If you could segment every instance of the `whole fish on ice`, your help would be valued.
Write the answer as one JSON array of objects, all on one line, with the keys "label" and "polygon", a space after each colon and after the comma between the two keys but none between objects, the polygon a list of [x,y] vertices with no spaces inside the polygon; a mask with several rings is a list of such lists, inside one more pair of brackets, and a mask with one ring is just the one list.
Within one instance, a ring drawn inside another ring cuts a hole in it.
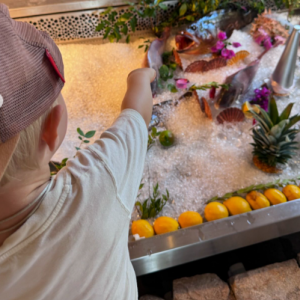
[{"label": "whole fish on ice", "polygon": [[150,45],[146,55],[146,59],[143,65],[145,67],[153,68],[156,72],[156,76],[155,80],[151,83],[151,88],[153,96],[154,95],[156,95],[158,86],[159,72],[160,67],[163,65],[162,54],[164,53],[165,49],[166,42],[168,38],[170,35],[170,28],[166,28],[163,33],[161,38],[158,38],[153,41],[152,41],[151,45]]},{"label": "whole fish on ice", "polygon": [[264,54],[265,54],[270,50],[265,50],[257,59],[252,62],[245,68],[227,77],[225,83],[230,85],[228,89],[222,88],[215,106],[217,109],[222,108],[228,108],[236,101],[241,97],[246,94],[258,70],[260,61]]},{"label": "whole fish on ice", "polygon": [[176,46],[176,50],[178,53],[193,54],[205,54],[211,52],[211,47],[215,45],[217,41],[217,36],[219,31],[226,32],[227,37],[229,38],[234,30],[238,30],[251,23],[257,15],[257,12],[251,10],[247,12],[240,10],[220,10],[212,12],[191,25],[184,31],[180,32],[175,38]]}]

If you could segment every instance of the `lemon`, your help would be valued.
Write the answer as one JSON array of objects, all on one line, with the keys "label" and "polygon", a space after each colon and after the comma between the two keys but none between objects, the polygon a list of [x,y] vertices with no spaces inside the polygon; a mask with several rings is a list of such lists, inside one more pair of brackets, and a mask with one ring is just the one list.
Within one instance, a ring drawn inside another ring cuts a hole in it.
[{"label": "lemon", "polygon": [[156,234],[162,234],[178,230],[179,226],[178,222],[174,219],[170,217],[162,216],[155,220],[154,225],[154,229]]},{"label": "lemon", "polygon": [[264,194],[270,202],[274,205],[282,203],[287,202],[287,200],[284,194],[280,191],[276,189],[272,188],[271,189],[267,189],[264,193]]},{"label": "lemon", "polygon": [[244,198],[238,197],[232,197],[223,202],[223,203],[227,208],[229,211],[231,215],[235,215],[245,213],[251,211],[251,208],[249,204]]},{"label": "lemon", "polygon": [[259,114],[260,113],[259,106],[257,105],[251,105],[247,100],[242,106],[242,110],[246,118],[252,119],[253,117],[253,116],[250,112],[250,110],[252,110],[257,113]]},{"label": "lemon", "polygon": [[256,191],[251,191],[253,192],[248,193],[246,197],[246,199],[249,203],[252,209],[256,210],[262,208],[271,206],[269,201],[263,194]]},{"label": "lemon", "polygon": [[159,136],[159,140],[162,145],[166,147],[168,147],[172,145],[173,145],[175,138],[172,132],[168,130],[164,130],[166,131],[162,131]]},{"label": "lemon", "polygon": [[132,234],[139,234],[140,237],[144,237],[146,238],[154,236],[154,230],[150,223],[148,221],[144,220],[136,220],[138,221],[133,221],[131,228]]},{"label": "lemon", "polygon": [[219,219],[225,218],[229,216],[229,214],[228,210],[224,204],[217,202],[212,202],[208,204],[207,204],[204,210],[205,219],[208,221],[213,221]]},{"label": "lemon", "polygon": [[294,185],[287,185],[287,186],[283,188],[283,193],[289,201],[293,200],[298,199],[300,198],[300,188],[298,186]]},{"label": "lemon", "polygon": [[184,228],[197,225],[203,223],[203,219],[199,213],[198,212],[190,211],[186,211],[179,216],[178,221],[182,229],[183,228]]}]

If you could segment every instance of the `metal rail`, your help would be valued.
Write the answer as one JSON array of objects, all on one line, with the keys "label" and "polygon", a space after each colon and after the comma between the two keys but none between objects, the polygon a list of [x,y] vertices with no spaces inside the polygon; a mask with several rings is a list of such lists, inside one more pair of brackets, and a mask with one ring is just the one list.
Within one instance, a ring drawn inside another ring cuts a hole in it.
[{"label": "metal rail", "polygon": [[[48,15],[58,13],[71,12],[75,11],[94,10],[111,6],[117,7],[118,6],[126,5],[126,0],[105,0],[83,1],[72,2],[62,1],[53,0],[48,2],[46,5],[26,6],[27,1],[24,1],[24,6],[20,7],[16,7],[12,6],[10,10],[10,14],[12,18],[20,18],[34,16]],[[7,4],[9,5],[10,0],[6,0]],[[130,2],[135,2],[134,0]]]},{"label": "metal rail", "polygon": [[153,237],[129,243],[129,249],[131,260],[137,276],[148,274],[168,268],[197,260],[254,244],[297,232],[300,230],[300,199],[293,201],[235,216],[211,222],[204,223],[200,225]]}]

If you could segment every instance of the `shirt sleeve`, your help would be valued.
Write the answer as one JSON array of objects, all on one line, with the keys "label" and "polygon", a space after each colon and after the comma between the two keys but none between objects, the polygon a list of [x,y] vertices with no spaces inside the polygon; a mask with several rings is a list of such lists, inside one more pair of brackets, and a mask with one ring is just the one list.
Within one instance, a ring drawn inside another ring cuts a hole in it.
[{"label": "shirt sleeve", "polygon": [[143,118],[137,111],[130,109],[124,109],[110,128],[106,130],[96,142],[87,149],[93,152],[102,160],[113,179],[117,190],[117,195],[127,209],[131,212],[134,206],[139,187],[142,177],[147,149],[148,132],[147,127]]}]

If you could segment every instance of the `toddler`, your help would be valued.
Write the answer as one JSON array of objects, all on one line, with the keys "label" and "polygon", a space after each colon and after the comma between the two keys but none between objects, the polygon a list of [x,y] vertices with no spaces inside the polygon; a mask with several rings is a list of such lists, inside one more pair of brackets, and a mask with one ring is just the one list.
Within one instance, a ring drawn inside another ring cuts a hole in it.
[{"label": "toddler", "polygon": [[0,300],[134,300],[138,298],[135,273],[130,261],[128,249],[128,230],[131,216],[142,175],[147,146],[148,133],[147,128],[151,118],[152,108],[152,96],[150,86],[155,77],[155,71],[151,69],[139,69],[130,73],[127,79],[128,89],[123,101],[120,114],[111,127],[103,133],[95,143],[84,150],[80,150],[55,177],[50,177],[49,162],[63,141],[67,127],[67,109],[61,93],[65,81],[62,58],[58,48],[46,33],[38,31],[32,25],[11,20],[7,7],[0,3],[0,267]]}]

